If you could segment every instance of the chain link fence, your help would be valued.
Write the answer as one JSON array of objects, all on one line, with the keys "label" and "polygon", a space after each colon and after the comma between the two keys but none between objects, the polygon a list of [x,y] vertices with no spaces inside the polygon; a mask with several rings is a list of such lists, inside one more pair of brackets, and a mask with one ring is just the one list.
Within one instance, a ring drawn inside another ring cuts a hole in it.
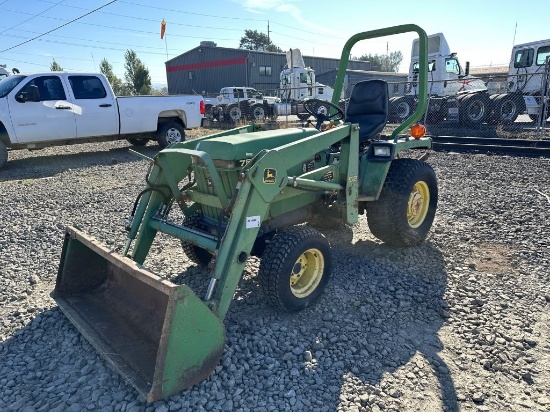
[{"label": "chain link fence", "polygon": [[[550,139],[550,88],[548,84],[548,73],[539,74],[542,78],[540,90],[526,94],[520,91],[508,92],[510,84],[521,84],[526,81],[524,75],[510,76],[506,73],[475,77],[483,81],[481,90],[473,91],[464,90],[473,79],[467,78],[437,82],[429,82],[428,87],[429,96],[427,110],[420,121],[426,125],[430,135],[534,139]],[[310,116],[304,111],[303,102],[280,101],[286,107],[282,113],[279,105],[279,114],[272,103],[265,100],[267,96],[280,96],[280,91],[276,89],[258,91],[250,96],[245,96],[236,87],[232,103],[223,105],[216,105],[216,96],[205,96],[207,112],[206,117],[214,121],[229,123],[245,123],[251,121],[259,122],[273,120],[289,123],[304,121]],[[418,99],[414,94],[415,84],[405,81],[388,81],[388,88],[390,92],[388,120],[388,127],[393,128],[413,114],[417,106]],[[345,112],[354,83],[346,83],[340,105]],[[435,95],[430,91],[447,89],[459,90],[454,95]],[[384,78],[383,72],[379,77],[371,73],[369,79]]]}]

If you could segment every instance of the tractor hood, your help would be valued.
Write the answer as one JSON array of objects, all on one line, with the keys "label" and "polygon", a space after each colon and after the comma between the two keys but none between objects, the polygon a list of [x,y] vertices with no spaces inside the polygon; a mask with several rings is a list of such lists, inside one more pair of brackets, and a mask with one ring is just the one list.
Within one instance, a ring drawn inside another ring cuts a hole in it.
[{"label": "tractor hood", "polygon": [[270,149],[284,145],[310,136],[320,132],[314,128],[289,128],[283,129],[256,132],[252,134],[246,133],[235,135],[225,136],[201,141],[196,145],[195,149],[209,153],[213,160],[221,160],[236,161],[246,159],[250,159],[263,149]]}]

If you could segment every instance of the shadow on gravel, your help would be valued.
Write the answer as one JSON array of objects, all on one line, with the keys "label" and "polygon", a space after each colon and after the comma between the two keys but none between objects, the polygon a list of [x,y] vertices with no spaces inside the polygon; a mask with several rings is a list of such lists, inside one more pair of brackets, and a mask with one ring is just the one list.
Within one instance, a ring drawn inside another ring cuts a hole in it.
[{"label": "shadow on gravel", "polygon": [[[351,227],[334,230],[321,229],[333,246],[333,277],[323,295],[315,305],[299,313],[290,314],[278,312],[264,304],[254,276],[245,277],[235,298],[227,321],[229,349],[224,356],[232,355],[232,361],[238,364],[240,353],[248,354],[259,367],[248,372],[267,388],[278,387],[284,396],[306,406],[304,410],[349,410],[363,407],[409,411],[426,410],[458,411],[457,394],[449,368],[439,354],[443,347],[437,334],[444,323],[448,306],[444,299],[447,277],[443,256],[437,248],[428,243],[412,248],[398,248],[363,240],[352,244]],[[386,379],[387,371],[398,376]],[[290,409],[300,410],[290,400]]]},{"label": "shadow on gravel", "polygon": [[[322,230],[333,245],[333,277],[321,298],[312,306],[298,313],[282,313],[265,304],[256,278],[257,260],[248,265],[225,322],[227,333],[226,347],[220,365],[208,379],[168,400],[156,402],[155,408],[182,410],[235,410],[241,408],[304,411],[371,410],[385,409],[409,411],[426,410],[458,411],[457,396],[449,368],[439,354],[443,347],[437,335],[446,318],[442,316],[447,307],[444,298],[447,280],[443,256],[437,248],[428,243],[412,248],[396,248],[366,240],[351,243],[351,229]],[[1,410],[22,410],[26,405],[41,410],[63,410],[100,409],[107,406],[124,404],[121,410],[145,410],[145,401],[98,357],[97,353],[56,307],[41,314],[4,342],[0,348],[0,381],[4,389],[0,399]],[[175,277],[179,282],[208,281],[207,271],[193,266]]]},{"label": "shadow on gravel", "polygon": [[95,166],[134,162],[143,160],[129,152],[130,149],[143,154],[149,157],[153,157],[160,150],[156,144],[151,146],[139,147],[134,146],[115,148],[107,150],[100,150],[86,151],[75,153],[63,153],[63,149],[59,148],[59,153],[53,154],[35,156],[18,159],[9,160],[0,172],[0,181],[5,181],[27,179],[34,179],[51,177],[71,169],[84,169]]}]

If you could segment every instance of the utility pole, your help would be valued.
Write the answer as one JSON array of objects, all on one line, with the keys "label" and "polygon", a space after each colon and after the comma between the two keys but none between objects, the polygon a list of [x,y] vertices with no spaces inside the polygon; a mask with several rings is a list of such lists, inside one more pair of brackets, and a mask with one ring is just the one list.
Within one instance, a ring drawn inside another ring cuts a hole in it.
[{"label": "utility pole", "polygon": [[268,21],[267,30],[268,42],[269,44],[270,38],[270,32],[269,23],[269,19]]}]

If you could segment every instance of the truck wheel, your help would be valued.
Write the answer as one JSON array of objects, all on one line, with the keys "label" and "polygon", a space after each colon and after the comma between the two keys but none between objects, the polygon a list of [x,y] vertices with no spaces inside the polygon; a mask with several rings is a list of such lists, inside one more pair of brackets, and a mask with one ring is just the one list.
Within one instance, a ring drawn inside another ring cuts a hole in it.
[{"label": "truck wheel", "polygon": [[182,125],[174,121],[163,123],[160,124],[156,135],[159,145],[164,148],[172,144],[181,142],[185,140],[185,131]]},{"label": "truck wheel", "polygon": [[462,123],[467,124],[481,124],[485,119],[488,113],[487,103],[485,98],[479,95],[474,94],[472,95],[467,95],[459,101],[460,107],[460,118]]},{"label": "truck wheel", "polygon": [[133,145],[138,147],[141,146],[145,146],[149,140],[150,139],[142,138],[128,138],[127,141]]},{"label": "truck wheel", "polygon": [[241,109],[236,105],[232,104],[234,105],[229,105],[227,109],[226,116],[227,120],[235,122],[241,119],[242,115]]},{"label": "truck wheel", "polygon": [[322,234],[313,228],[305,226],[296,226],[277,233],[267,245],[262,257],[259,270],[259,282],[267,300],[271,305],[287,311],[298,311],[304,309],[320,296],[329,279],[331,271],[331,259],[330,244]]},{"label": "truck wheel", "polygon": [[397,159],[392,162],[378,201],[366,202],[367,219],[369,228],[374,236],[388,244],[396,246],[411,246],[419,244],[425,240],[433,222],[437,206],[438,194],[437,179],[431,166],[424,162],[413,159]]},{"label": "truck wheel", "polygon": [[253,119],[257,120],[261,120],[265,119],[266,115],[266,112],[262,104],[255,104],[257,105],[252,105],[250,109],[250,115]]},{"label": "truck wheel", "polygon": [[510,95],[502,94],[493,100],[495,105],[494,116],[494,121],[498,124],[502,124],[506,125],[514,123],[517,118],[519,114],[525,111],[525,104],[522,96],[516,95]]},{"label": "truck wheel", "polygon": [[8,152],[6,147],[5,144],[0,141],[0,169],[7,163],[8,157]]},{"label": "truck wheel", "polygon": [[412,115],[415,109],[415,104],[413,99],[406,97],[400,97],[390,102],[390,116],[394,121],[402,122]]},{"label": "truck wheel", "polygon": [[[207,250],[190,243],[182,240],[181,243],[182,248],[186,256],[193,262],[201,266],[207,267],[212,258],[212,254]],[[185,218],[182,224],[183,226],[200,231],[205,231],[205,227],[200,223],[200,217],[198,214],[194,214]]]}]

